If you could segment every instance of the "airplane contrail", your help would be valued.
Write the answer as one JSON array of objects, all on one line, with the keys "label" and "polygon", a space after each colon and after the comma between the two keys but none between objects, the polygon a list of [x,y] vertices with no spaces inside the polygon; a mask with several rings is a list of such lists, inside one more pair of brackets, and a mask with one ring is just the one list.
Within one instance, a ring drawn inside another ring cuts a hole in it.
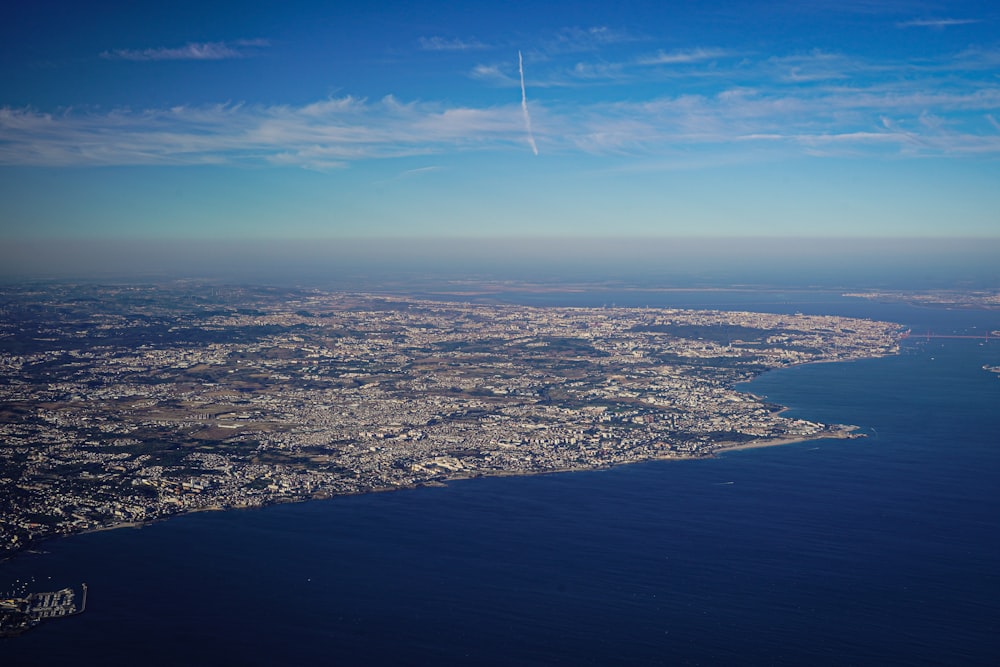
[{"label": "airplane contrail", "polygon": [[523,61],[520,49],[518,53],[519,69],[522,98],[521,104],[529,143],[535,156],[539,155],[538,150],[533,135],[530,117],[527,106],[523,67]]}]

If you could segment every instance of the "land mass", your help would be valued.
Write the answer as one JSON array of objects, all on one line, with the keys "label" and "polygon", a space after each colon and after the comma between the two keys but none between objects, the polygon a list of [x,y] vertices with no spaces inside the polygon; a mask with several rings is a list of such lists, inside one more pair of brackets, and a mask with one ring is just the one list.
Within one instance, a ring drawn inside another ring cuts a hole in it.
[{"label": "land mass", "polygon": [[994,290],[927,290],[925,291],[869,291],[843,294],[846,296],[874,300],[886,303],[904,303],[923,306],[953,309],[1000,309],[1000,291]]},{"label": "land mass", "polygon": [[735,387],[767,370],[802,363],[851,360],[896,353],[902,330],[897,324],[839,317],[649,308],[574,308],[455,303],[380,295],[176,282],[141,286],[57,284],[21,285],[0,289],[0,558],[50,536],[146,522],[189,511],[260,506],[270,503],[436,484],[453,478],[585,469],[655,459],[711,456],[720,450],[826,437],[854,437],[854,427],[786,418],[779,407]]}]

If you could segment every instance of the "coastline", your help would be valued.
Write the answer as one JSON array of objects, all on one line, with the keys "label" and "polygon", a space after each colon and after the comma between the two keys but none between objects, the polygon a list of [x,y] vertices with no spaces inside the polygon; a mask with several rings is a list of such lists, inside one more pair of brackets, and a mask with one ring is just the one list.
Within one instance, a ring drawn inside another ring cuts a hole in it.
[{"label": "coastline", "polygon": [[[410,484],[379,487],[351,492],[333,493],[318,492],[312,495],[297,497],[278,497],[257,505],[227,507],[218,505],[193,508],[144,521],[129,521],[104,525],[56,535],[50,535],[5,554],[0,559],[1,563],[33,550],[45,542],[81,535],[124,529],[137,529],[188,515],[206,512],[231,512],[260,509],[281,504],[299,503],[353,496],[447,486],[451,482],[492,477],[520,477],[606,470],[616,467],[659,461],[678,461],[711,459],[727,452],[781,446],[828,439],[854,439],[868,437],[863,433],[856,432],[858,427],[838,425],[838,429],[810,435],[793,435],[762,439],[743,443],[722,442],[707,447],[703,453],[692,454],[668,451],[658,455],[647,456],[628,461],[610,462],[606,464],[570,466],[558,468],[542,468],[531,470],[503,470],[481,471],[441,476]],[[780,412],[790,409],[784,406]]]},{"label": "coastline", "polygon": [[847,440],[865,438],[866,434],[858,432],[856,426],[850,429],[836,430],[808,436],[792,436],[772,438],[759,441],[722,447],[713,451],[713,455],[732,451],[795,444],[829,439],[840,440]]},{"label": "coastline", "polygon": [[[943,451],[940,437],[952,428],[926,415],[936,428],[922,437],[919,422],[907,431],[906,412],[889,410],[896,388],[936,386],[914,381],[952,375],[937,350],[857,366],[842,376],[834,365],[775,375],[743,388],[786,406],[785,417],[857,424],[868,438],[854,442],[767,438],[749,443],[722,443],[710,460],[622,467],[600,474],[463,482],[457,473],[446,487],[415,494],[345,498],[330,503],[268,508],[266,512],[196,516],[138,533],[119,533],[42,546],[53,554],[18,558],[1,569],[10,574],[48,574],[58,566],[63,580],[87,583],[123,617],[157,613],[152,633],[176,619],[174,592],[182,606],[195,584],[182,579],[180,589],[158,578],[138,579],[103,563],[136,562],[135,571],[172,573],[171,564],[209,580],[212,594],[260,590],[276,603],[305,600],[311,613],[275,629],[253,617],[224,613],[237,606],[222,596],[212,618],[248,625],[255,636],[265,636],[276,657],[287,636],[333,637],[341,654],[354,649],[362,662],[373,641],[398,643],[400,660],[445,625],[438,616],[401,640],[391,625],[372,640],[372,621],[397,603],[413,614],[447,608],[441,601],[461,600],[449,627],[506,642],[504,619],[520,619],[517,631],[541,624],[537,639],[543,647],[548,613],[522,616],[538,598],[557,601],[560,627],[578,628],[558,646],[568,652],[607,632],[606,661],[615,662],[615,643],[649,639],[652,663],[682,637],[678,628],[698,630],[706,651],[717,645],[720,626],[739,644],[752,633],[767,637],[775,655],[787,650],[787,626],[840,647],[860,641],[857,659],[885,650],[877,619],[898,616],[898,639],[905,644],[915,623],[932,632],[941,617],[919,603],[927,589],[857,601],[855,594],[891,583],[913,584],[933,566],[942,580],[933,582],[954,633],[941,641],[962,650],[967,627],[979,628],[975,609],[993,609],[989,589],[966,573],[989,561],[990,545],[977,531],[997,503],[976,503],[979,490],[989,484],[990,432],[951,441],[960,452]],[[982,482],[963,495],[963,480],[954,479],[946,509],[931,508],[933,534],[921,513],[926,497],[914,493],[912,468],[906,463],[919,455],[925,480],[967,469]],[[991,393],[980,391],[968,379],[997,380],[966,359],[992,360],[965,344],[969,351],[954,381],[988,407]],[[19,651],[53,633],[85,633],[108,617],[107,603],[101,616],[44,628],[9,647]],[[712,594],[722,621],[707,623],[686,602]],[[127,630],[130,652],[143,643],[142,625],[108,625],[111,645]],[[622,609],[635,612],[620,623],[634,638],[600,624]],[[510,573],[522,587],[511,594],[485,573]],[[941,549],[955,554],[963,569],[929,557]],[[148,563],[122,556],[122,550],[164,559]],[[904,561],[881,561],[879,552],[888,545]],[[192,635],[205,631],[201,616],[182,629]],[[787,444],[790,448],[740,453],[739,449]],[[218,559],[240,544],[236,565]],[[192,546],[208,560],[181,560]],[[798,656],[805,660],[815,646],[804,640]],[[800,613],[810,599],[817,604],[817,615]],[[911,508],[914,512],[885,515],[880,509]],[[315,652],[320,662],[330,649],[321,642]],[[768,628],[774,613],[784,614],[779,627]],[[732,585],[731,575],[745,577],[746,587]],[[857,628],[836,624],[853,620],[862,609]],[[947,587],[964,581],[953,599]],[[957,521],[963,530],[949,533],[950,521]]]},{"label": "coastline", "polygon": [[[781,446],[830,439],[842,440],[868,437],[857,425],[824,425],[822,432],[806,435],[791,435],[756,439],[748,442],[720,442],[708,444],[699,452],[689,453],[668,450],[658,454],[642,456],[629,461],[613,461],[600,464],[569,466],[553,468],[464,471],[407,484],[392,485],[342,492],[315,491],[309,495],[274,497],[257,504],[234,506],[212,505],[192,508],[143,521],[128,521],[46,536],[37,541],[30,542],[0,556],[1,563],[34,549],[45,542],[79,535],[129,528],[138,529],[158,523],[191,514],[216,511],[223,512],[258,509],[281,504],[326,500],[343,497],[447,486],[449,482],[491,477],[516,477],[607,470],[615,467],[657,461],[701,460],[715,458],[727,452]],[[814,360],[768,369],[764,373],[814,364],[841,363],[882,357],[887,355],[874,355],[869,357]],[[766,397],[741,389],[736,389],[757,401],[766,402]],[[775,414],[781,415],[794,408],[781,405]],[[752,379],[738,384],[747,385],[760,375],[755,375]]]},{"label": "coastline", "polygon": [[78,533],[72,533],[65,535],[95,533],[127,528],[138,529],[146,525],[144,522],[140,522],[128,521],[130,522],[125,522],[90,528],[82,530]]},{"label": "coastline", "polygon": [[[134,529],[140,529],[162,519],[155,519],[150,521],[130,521],[112,524],[85,529],[79,532],[69,533],[61,537],[67,537],[73,535],[95,533],[129,528]],[[163,520],[185,515],[205,512],[224,511],[242,508],[228,508],[216,505],[213,506],[194,508],[183,512],[162,517]]]},{"label": "coastline", "polygon": [[[839,427],[780,417],[785,408],[742,389],[763,372],[813,363],[841,362],[897,354],[900,324],[845,317],[713,310],[479,305],[332,292],[278,294],[248,290],[225,298],[253,310],[188,314],[174,304],[179,291],[155,286],[124,296],[103,288],[82,290],[101,308],[85,307],[63,313],[66,341],[90,325],[137,311],[136,298],[160,317],[187,317],[188,326],[155,353],[113,345],[64,369],[73,376],[53,389],[46,377],[25,372],[25,382],[35,389],[19,399],[18,409],[45,409],[48,418],[27,424],[19,439],[60,442],[31,463],[32,475],[79,465],[87,474],[45,477],[45,484],[28,485],[17,513],[4,518],[3,557],[49,538],[138,526],[197,511],[244,508],[417,487],[476,477],[528,475],[600,469],[646,461],[706,458],[728,451],[846,436]],[[46,520],[31,518],[31,503],[47,508],[54,493],[61,501]],[[56,289],[47,300],[61,303],[66,296]],[[100,437],[88,430],[90,422],[102,424]],[[16,425],[21,413],[12,411],[6,419]],[[206,335],[222,342],[204,345]]]}]

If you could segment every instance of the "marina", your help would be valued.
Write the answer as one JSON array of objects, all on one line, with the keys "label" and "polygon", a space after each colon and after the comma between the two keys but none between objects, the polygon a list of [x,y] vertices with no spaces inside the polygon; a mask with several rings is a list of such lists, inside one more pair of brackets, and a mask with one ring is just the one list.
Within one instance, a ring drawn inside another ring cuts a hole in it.
[{"label": "marina", "polygon": [[57,591],[32,593],[19,597],[7,597],[0,600],[0,637],[9,637],[21,634],[35,627],[45,620],[74,616],[83,613],[86,608],[88,587],[85,582],[82,586],[82,593],[78,607],[76,592],[73,588],[65,588]]}]

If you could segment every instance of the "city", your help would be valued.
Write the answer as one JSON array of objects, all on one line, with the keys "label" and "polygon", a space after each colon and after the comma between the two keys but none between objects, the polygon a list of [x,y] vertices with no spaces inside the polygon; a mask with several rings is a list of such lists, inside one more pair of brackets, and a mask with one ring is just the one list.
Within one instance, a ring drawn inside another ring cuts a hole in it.
[{"label": "city", "polygon": [[903,331],[896,324],[840,317],[648,308],[564,308],[462,303],[298,289],[248,288],[183,282],[142,286],[47,284],[5,288],[0,294],[0,500],[0,555],[9,555],[45,537],[152,521],[182,512],[258,506],[278,502],[437,484],[455,478],[587,469],[661,458],[704,457],[724,449],[823,437],[856,437],[853,427],[785,418],[780,407],[735,387],[766,370],[802,363],[840,361],[894,354]]}]

